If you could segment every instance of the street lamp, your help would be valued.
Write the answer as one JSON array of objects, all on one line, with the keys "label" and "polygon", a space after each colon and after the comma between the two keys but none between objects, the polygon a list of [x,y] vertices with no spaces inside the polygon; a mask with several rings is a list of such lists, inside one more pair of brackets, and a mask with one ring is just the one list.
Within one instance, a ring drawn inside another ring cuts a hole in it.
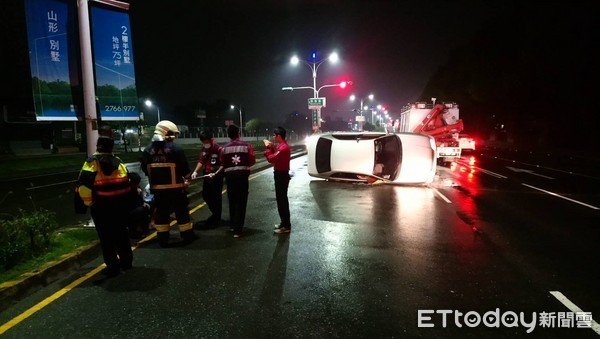
[{"label": "street lamp", "polygon": [[338,54],[334,52],[330,54],[328,58],[318,61],[317,60],[317,54],[313,52],[311,61],[307,61],[300,59],[296,56],[292,57],[290,63],[295,66],[301,61],[311,69],[313,80],[313,86],[291,87],[283,87],[282,91],[292,91],[296,89],[312,89],[314,102],[312,107],[316,107],[313,111],[313,130],[320,130],[321,124],[321,107],[325,107],[325,99],[321,100],[319,97],[319,91],[324,88],[329,87],[338,87],[345,88],[351,82],[343,82],[336,84],[324,85],[318,88],[317,87],[317,73],[319,66],[328,60],[332,63],[336,63],[339,59]]},{"label": "street lamp", "polygon": [[[366,98],[361,98],[360,101],[360,109],[358,110],[361,117],[363,116],[363,111],[367,110],[368,108],[367,106],[363,106],[363,104],[364,100],[368,98],[368,99],[372,101],[374,99],[374,95],[373,94],[369,94]],[[363,129],[363,121],[359,121],[359,131],[362,131]],[[353,101],[357,100],[356,99],[356,94],[355,96],[354,94],[350,96],[350,100]],[[372,119],[371,123],[373,123],[373,116]]]},{"label": "street lamp", "polygon": [[237,109],[239,112],[240,133],[240,137],[242,137],[242,129],[243,131],[242,122],[242,111],[241,106],[239,107],[233,106],[235,105],[230,105],[230,107],[233,111],[233,109]]},{"label": "street lamp", "polygon": [[149,107],[155,106],[157,110],[157,119],[159,123],[161,121],[160,116],[160,111],[158,106],[153,104],[151,100],[147,99],[145,102],[145,104],[148,108]]}]

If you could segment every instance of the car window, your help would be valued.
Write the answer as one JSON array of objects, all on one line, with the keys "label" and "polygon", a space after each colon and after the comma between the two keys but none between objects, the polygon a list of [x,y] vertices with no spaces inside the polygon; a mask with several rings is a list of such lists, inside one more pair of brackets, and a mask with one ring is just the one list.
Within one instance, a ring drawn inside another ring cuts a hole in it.
[{"label": "car window", "polygon": [[375,159],[373,173],[375,175],[387,179],[392,180],[396,177],[402,158],[402,150],[400,140],[396,135],[391,135],[375,140]]},{"label": "car window", "polygon": [[318,173],[322,173],[331,171],[331,156],[332,140],[324,138],[320,138],[317,142],[315,153],[315,162],[316,168]]}]

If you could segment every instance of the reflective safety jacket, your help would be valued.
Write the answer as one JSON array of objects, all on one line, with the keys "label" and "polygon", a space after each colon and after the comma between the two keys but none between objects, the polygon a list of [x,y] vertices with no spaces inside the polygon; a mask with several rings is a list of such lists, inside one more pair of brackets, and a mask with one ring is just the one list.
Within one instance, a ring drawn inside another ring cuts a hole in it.
[{"label": "reflective safety jacket", "polygon": [[79,195],[86,206],[91,206],[95,203],[103,201],[107,201],[115,197],[125,197],[131,192],[131,187],[128,175],[128,171],[121,159],[111,153],[97,153],[86,160],[80,172],[76,187]]},{"label": "reflective safety jacket", "polygon": [[256,163],[255,153],[254,150],[250,144],[237,138],[224,145],[221,151],[221,162],[223,165],[225,173],[229,173],[242,171],[250,173],[250,168]]},{"label": "reflective safety jacket", "polygon": [[176,144],[171,141],[154,141],[145,150],[140,160],[141,168],[148,177],[150,185],[152,191],[158,190],[182,188],[186,186],[184,177],[186,177],[190,172],[189,166],[183,150]]}]

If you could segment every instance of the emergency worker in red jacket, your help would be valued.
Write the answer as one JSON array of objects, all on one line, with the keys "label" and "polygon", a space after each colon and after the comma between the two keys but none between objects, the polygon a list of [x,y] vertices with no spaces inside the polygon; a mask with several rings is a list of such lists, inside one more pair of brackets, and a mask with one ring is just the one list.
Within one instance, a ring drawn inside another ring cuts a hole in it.
[{"label": "emergency worker in red jacket", "polygon": [[227,185],[227,193],[229,206],[231,229],[234,233],[233,238],[239,238],[242,234],[245,220],[247,203],[249,191],[249,178],[251,166],[255,164],[256,160],[253,147],[248,143],[241,140],[239,134],[239,127],[230,124],[227,128],[227,132],[231,141],[223,146],[221,153],[221,162],[224,168],[225,178]]},{"label": "emergency worker in red jacket", "polygon": [[114,140],[108,136],[99,136],[97,143],[97,151],[84,162],[76,185],[78,193],[85,205],[90,207],[91,215],[100,241],[103,257],[106,267],[102,272],[109,277],[118,275],[123,270],[131,269],[133,257],[129,235],[127,230],[131,188],[127,169],[122,160],[113,154]]},{"label": "emergency worker in red jacket", "polygon": [[211,212],[211,216],[205,221],[205,226],[218,226],[221,220],[222,212],[222,193],[224,176],[223,173],[223,167],[220,160],[220,154],[222,147],[214,141],[212,135],[208,134],[203,134],[199,136],[203,144],[203,149],[196,166],[191,176],[192,180],[197,178],[198,172],[202,169],[204,174],[202,192],[202,196],[208,207]]},{"label": "emergency worker in red jacket", "polygon": [[148,177],[151,191],[154,196],[156,211],[155,226],[160,247],[167,247],[169,243],[170,224],[171,220],[170,215],[174,211],[179,227],[180,234],[184,244],[192,242],[196,237],[192,228],[188,207],[189,202],[186,189],[189,184],[190,172],[188,163],[182,148],[173,142],[180,132],[177,127],[172,121],[164,120],[159,122],[156,126],[152,142],[144,151],[140,160],[141,168]]},{"label": "emergency worker in red jacket", "polygon": [[277,206],[281,222],[275,229],[274,232],[279,234],[290,233],[291,229],[289,202],[287,194],[290,178],[289,172],[290,168],[291,151],[286,139],[286,130],[282,127],[277,127],[274,131],[274,140],[277,144],[277,148],[270,140],[263,140],[266,147],[265,154],[267,160],[274,165],[274,177]]}]

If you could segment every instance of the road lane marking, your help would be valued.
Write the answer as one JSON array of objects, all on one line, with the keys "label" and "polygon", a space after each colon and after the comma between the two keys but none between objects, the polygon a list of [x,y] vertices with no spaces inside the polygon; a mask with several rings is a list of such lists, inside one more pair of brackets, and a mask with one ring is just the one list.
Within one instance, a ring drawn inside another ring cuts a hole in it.
[{"label": "road lane marking", "polygon": [[[86,274],[40,302],[4,324],[0,326],[0,335],[1,335],[13,327],[17,325],[50,304],[82,283],[88,280],[101,271],[106,265],[103,263]],[[145,238],[139,241],[136,245],[132,246],[132,251],[134,251],[141,245],[155,238],[157,232],[153,232]],[[203,202],[190,210],[189,213],[191,215],[206,205],[207,203]],[[252,180],[265,173],[268,168],[248,178]],[[169,226],[173,226],[178,222],[174,219]],[[223,189],[222,194],[226,193],[228,189]]]},{"label": "road lane marking", "polygon": [[535,171],[507,166],[505,167],[509,169],[510,170],[516,172],[520,172],[529,174],[541,177],[548,179],[555,179],[555,178],[539,174],[534,172]]},{"label": "road lane marking", "polygon": [[548,194],[554,196],[573,202],[592,209],[596,210],[600,210],[600,207],[598,207],[588,204],[579,201],[560,195],[556,193],[552,192],[533,186],[523,183],[522,184],[522,185]]},{"label": "road lane marking", "polygon": [[438,195],[447,203],[452,203],[451,201],[435,188],[432,188],[433,191]]},{"label": "road lane marking", "polygon": [[15,326],[29,317],[38,311],[39,311],[48,305],[90,278],[102,270],[106,266],[103,264],[94,269],[53,294],[27,310],[4,324],[0,326],[0,335],[1,335],[11,328]]},{"label": "road lane marking", "polygon": [[506,179],[507,177],[497,173],[493,172],[477,167],[474,168],[484,173],[494,177],[499,178]]},{"label": "road lane marking", "polygon": [[49,187],[60,185],[73,183],[77,181],[78,180],[69,180],[71,181],[66,181],[50,184],[38,186],[30,187],[29,187],[24,190],[32,190]]},{"label": "road lane marking", "polygon": [[[565,296],[559,291],[550,291],[551,296],[552,295],[565,306],[571,311],[575,313],[580,312],[584,312],[584,311],[572,302]],[[591,329],[595,331],[598,334],[600,334],[600,324],[599,324],[593,319],[591,319]]]}]

